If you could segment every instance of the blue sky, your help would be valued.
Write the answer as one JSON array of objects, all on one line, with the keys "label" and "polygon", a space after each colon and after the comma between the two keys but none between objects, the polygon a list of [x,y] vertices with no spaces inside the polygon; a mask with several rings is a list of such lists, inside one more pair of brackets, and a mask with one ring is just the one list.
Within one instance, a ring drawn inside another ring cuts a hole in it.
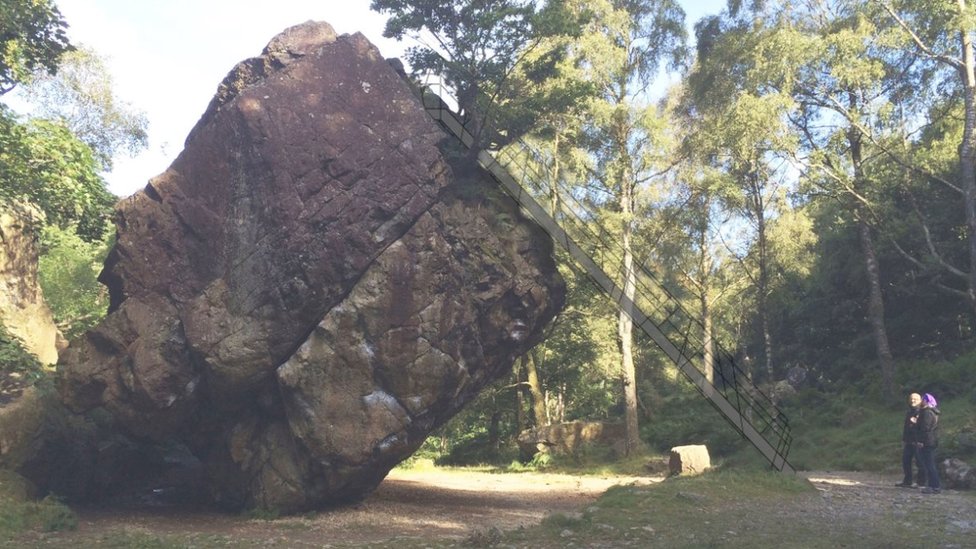
[{"label": "blue sky", "polygon": [[[124,197],[142,188],[150,178],[164,171],[182,149],[183,141],[206,107],[221,80],[237,62],[259,54],[270,38],[289,26],[308,20],[328,21],[340,34],[362,32],[388,57],[400,56],[405,45],[382,37],[383,17],[369,10],[369,0],[276,0],[272,2],[251,0],[55,0],[68,23],[71,42],[86,44],[108,59],[118,96],[136,109],[145,112],[149,120],[149,149],[134,158],[117,158],[112,173],[105,174],[111,191]],[[701,17],[719,12],[726,0],[679,0],[688,15],[689,29]]]}]

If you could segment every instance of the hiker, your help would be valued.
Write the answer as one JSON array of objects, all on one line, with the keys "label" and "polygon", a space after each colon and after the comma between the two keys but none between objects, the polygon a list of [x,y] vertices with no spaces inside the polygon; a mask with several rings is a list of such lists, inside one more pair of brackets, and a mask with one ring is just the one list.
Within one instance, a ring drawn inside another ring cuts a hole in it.
[{"label": "hiker", "polygon": [[922,398],[922,405],[917,422],[917,440],[916,445],[919,450],[919,458],[925,469],[927,481],[927,487],[923,489],[921,493],[932,494],[937,494],[941,492],[941,485],[935,463],[935,451],[938,445],[938,422],[940,413],[935,397],[929,393],[925,393]]},{"label": "hiker", "polygon": [[[909,407],[905,416],[903,428],[903,453],[902,457],[903,475],[903,481],[895,486],[913,488],[926,485],[926,476],[925,469],[920,459],[916,444],[919,440],[918,435],[918,418],[922,404],[922,396],[917,393],[910,393],[909,398]],[[913,480],[913,461],[918,471]]]}]

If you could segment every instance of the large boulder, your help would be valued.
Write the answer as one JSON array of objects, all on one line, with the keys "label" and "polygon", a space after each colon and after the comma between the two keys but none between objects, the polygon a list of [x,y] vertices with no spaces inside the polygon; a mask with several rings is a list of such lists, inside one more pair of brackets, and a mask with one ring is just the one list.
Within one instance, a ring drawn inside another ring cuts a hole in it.
[{"label": "large boulder", "polygon": [[111,292],[110,314],[100,325],[71,345],[60,362],[60,395],[74,414],[106,414],[127,437],[150,444],[178,440],[202,462],[213,499],[233,507],[260,506],[289,511],[360,497],[373,489],[394,465],[410,455],[433,429],[442,424],[541,338],[543,328],[562,306],[565,289],[552,260],[550,239],[536,226],[522,218],[516,204],[500,192],[487,174],[468,163],[425,112],[408,84],[361,34],[337,36],[328,24],[310,22],[291,28],[272,40],[260,57],[244,61],[231,71],[171,167],[117,207],[117,240],[101,277]]}]

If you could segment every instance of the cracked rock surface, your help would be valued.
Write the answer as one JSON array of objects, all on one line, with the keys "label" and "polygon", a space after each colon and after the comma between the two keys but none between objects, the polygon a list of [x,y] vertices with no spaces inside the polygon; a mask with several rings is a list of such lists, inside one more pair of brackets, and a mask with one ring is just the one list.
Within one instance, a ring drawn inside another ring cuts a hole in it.
[{"label": "cracked rock surface", "polygon": [[[102,324],[71,345],[59,364],[59,395],[67,408],[138,446],[183,444],[202,464],[209,497],[231,507],[260,506],[289,512],[363,496],[487,384],[507,372],[515,358],[533,346],[563,303],[564,287],[552,260],[551,242],[481,170],[463,163],[464,155],[448,154],[449,142],[395,70],[361,34],[337,36],[328,24],[310,22],[288,29],[271,41],[260,57],[241,62],[228,75],[171,167],[117,207],[118,238],[101,277],[112,294],[110,314]],[[104,444],[92,444],[92,463],[105,463]]]}]

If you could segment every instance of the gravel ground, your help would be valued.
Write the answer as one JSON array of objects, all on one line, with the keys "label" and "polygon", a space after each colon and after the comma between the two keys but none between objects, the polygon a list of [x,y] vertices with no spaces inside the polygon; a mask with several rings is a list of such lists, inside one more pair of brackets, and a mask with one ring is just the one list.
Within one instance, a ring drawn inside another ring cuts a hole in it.
[{"label": "gravel ground", "polygon": [[[608,487],[619,484],[644,485],[662,481],[662,477],[602,477],[536,473],[498,474],[483,471],[394,471],[370,497],[355,505],[269,521],[188,508],[107,509],[79,509],[79,528],[73,531],[31,535],[31,539],[13,540],[17,546],[75,547],[92,546],[130,546],[141,540],[146,547],[158,547],[144,541],[160,537],[183,546],[237,546],[325,547],[379,543],[393,538],[438,541],[470,539],[473,534],[493,529],[506,530],[535,525],[552,512],[572,516],[589,507]],[[799,498],[796,504],[780,506],[772,511],[773,520],[789,521],[799,527],[814,529],[831,527],[851,530],[851,547],[871,546],[870,539],[857,540],[857,532],[883,527],[892,521],[911,529],[915,520],[938,532],[951,533],[953,540],[971,533],[976,548],[976,496],[948,490],[938,495],[925,495],[916,490],[895,487],[896,478],[870,473],[836,472],[803,472],[819,493],[814,497]],[[966,547],[962,545],[934,543],[942,547]]]}]

